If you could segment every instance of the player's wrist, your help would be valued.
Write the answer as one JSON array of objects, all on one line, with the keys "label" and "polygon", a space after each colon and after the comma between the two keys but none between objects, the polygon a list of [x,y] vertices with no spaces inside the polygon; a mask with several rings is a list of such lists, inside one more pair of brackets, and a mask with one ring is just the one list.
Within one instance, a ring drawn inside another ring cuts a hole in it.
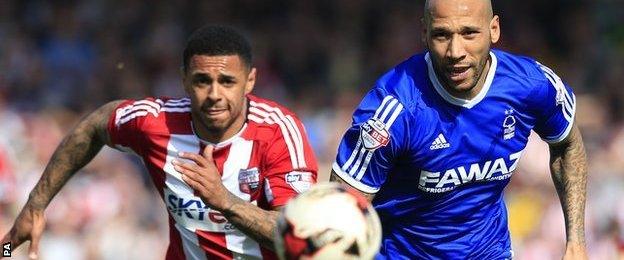
[{"label": "player's wrist", "polygon": [[237,204],[237,200],[241,200],[240,199],[230,192],[226,190],[226,192],[225,190],[226,195],[222,197],[224,198],[221,203],[218,204],[220,205],[214,205],[214,208],[222,213],[222,214],[227,215],[231,215],[232,213],[235,209],[235,205]]},{"label": "player's wrist", "polygon": [[585,249],[586,247],[586,245],[584,241],[567,241],[566,244],[566,248],[575,249]]},{"label": "player's wrist", "polygon": [[44,212],[47,206],[47,204],[39,202],[38,202],[35,200],[29,200],[26,204],[23,209],[24,211],[35,212]]},{"label": "player's wrist", "polygon": [[584,242],[568,241],[566,245],[566,249],[565,254],[563,259],[587,259],[587,254],[585,244]]}]

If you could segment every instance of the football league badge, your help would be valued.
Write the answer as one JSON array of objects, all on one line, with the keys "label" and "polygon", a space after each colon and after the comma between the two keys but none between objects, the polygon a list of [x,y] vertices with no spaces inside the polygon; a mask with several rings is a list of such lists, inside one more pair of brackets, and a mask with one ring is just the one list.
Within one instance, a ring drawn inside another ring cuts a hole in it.
[{"label": "football league badge", "polygon": [[371,150],[371,151],[388,144],[390,136],[388,131],[382,121],[376,118],[372,118],[361,125],[361,130],[360,135],[364,148]]},{"label": "football league badge", "polygon": [[255,168],[247,169],[241,169],[238,176],[239,184],[240,191],[249,194],[257,189],[259,185],[259,173],[258,168],[254,167]]}]

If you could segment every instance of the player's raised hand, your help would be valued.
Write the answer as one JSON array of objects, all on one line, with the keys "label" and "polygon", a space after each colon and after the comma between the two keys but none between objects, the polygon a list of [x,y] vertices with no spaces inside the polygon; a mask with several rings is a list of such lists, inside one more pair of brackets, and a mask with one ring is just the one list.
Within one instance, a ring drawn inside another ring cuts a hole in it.
[{"label": "player's raised hand", "polygon": [[26,241],[30,240],[31,242],[29,248],[28,255],[30,259],[38,259],[39,248],[39,244],[45,225],[44,210],[34,209],[25,206],[16,219],[12,228],[2,239],[2,243],[11,242],[12,248],[13,250]]},{"label": "player's raised hand", "polygon": [[230,196],[231,194],[222,183],[221,177],[212,156],[214,149],[213,145],[209,145],[204,148],[203,155],[186,152],[180,152],[179,157],[193,161],[194,163],[175,160],[172,162],[175,170],[181,173],[183,180],[197,192],[199,197],[208,205],[212,208],[220,211],[227,208],[231,205]]}]

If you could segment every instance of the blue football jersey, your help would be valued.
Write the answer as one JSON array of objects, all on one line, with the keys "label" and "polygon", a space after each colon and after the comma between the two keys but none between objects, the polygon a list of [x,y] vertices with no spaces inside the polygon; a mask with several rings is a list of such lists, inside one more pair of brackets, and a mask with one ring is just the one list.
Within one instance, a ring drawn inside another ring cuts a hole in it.
[{"label": "blue football jersey", "polygon": [[352,126],[347,130],[339,146],[333,169],[343,180],[363,192],[376,194],[373,203],[382,221],[383,239],[378,258],[435,259],[503,259],[513,257],[503,192],[526,146],[530,132],[534,130],[548,143],[563,141],[572,128],[575,110],[575,95],[552,70],[529,58],[510,54],[499,50],[492,50],[490,66],[482,91],[470,101],[454,97],[444,89],[436,76],[428,53],[417,54],[386,73],[366,95],[354,113]]}]

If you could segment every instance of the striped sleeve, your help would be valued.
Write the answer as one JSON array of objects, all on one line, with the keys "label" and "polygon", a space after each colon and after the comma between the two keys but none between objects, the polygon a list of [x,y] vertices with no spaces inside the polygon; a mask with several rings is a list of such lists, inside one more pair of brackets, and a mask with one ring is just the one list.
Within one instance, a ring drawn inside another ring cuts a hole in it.
[{"label": "striped sleeve", "polygon": [[576,98],[571,88],[565,85],[561,79],[549,68],[541,64],[537,63],[546,79],[546,86],[541,87],[537,90],[537,94],[533,96],[536,100],[534,109],[538,109],[535,130],[543,140],[549,143],[556,143],[565,139],[570,132],[573,125],[576,107]]},{"label": "striped sleeve", "polygon": [[316,182],[318,169],[315,157],[301,121],[292,113],[275,104],[252,100],[250,103],[248,119],[257,123],[273,125],[278,129],[272,137],[265,152],[264,160],[265,192],[267,200],[272,207],[278,207],[283,205],[290,199],[298,194],[307,190],[310,186]]},{"label": "striped sleeve", "polygon": [[375,88],[368,93],[354,113],[352,126],[345,133],[339,146],[337,156],[332,168],[334,172],[353,187],[367,193],[376,193],[385,181],[394,164],[395,160],[404,148],[407,132],[407,124],[405,120],[405,107],[398,99],[391,95],[386,95],[381,89]]},{"label": "striped sleeve", "polygon": [[165,100],[158,98],[147,98],[142,100],[126,100],[120,104],[110,116],[108,126],[108,131],[110,139],[114,148],[126,152],[132,152],[138,154],[142,154],[143,147],[142,142],[145,133],[144,129],[147,121],[159,117],[160,114],[166,112],[190,112],[190,101],[188,98],[178,99],[169,99]]}]

